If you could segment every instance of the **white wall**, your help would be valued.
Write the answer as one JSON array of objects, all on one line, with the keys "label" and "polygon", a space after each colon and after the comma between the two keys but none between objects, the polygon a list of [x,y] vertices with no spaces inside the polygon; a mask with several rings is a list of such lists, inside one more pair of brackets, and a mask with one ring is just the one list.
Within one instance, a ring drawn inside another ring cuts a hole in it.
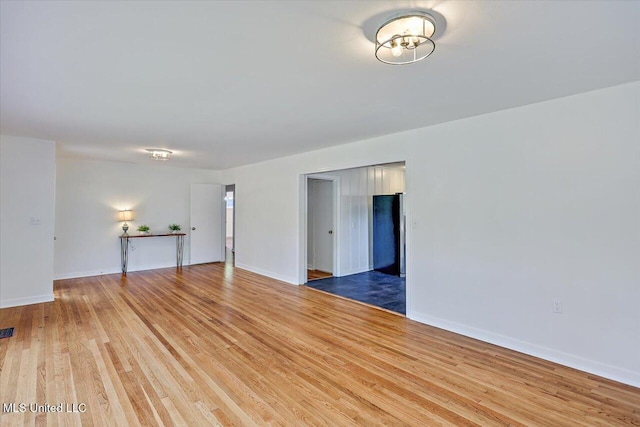
[{"label": "white wall", "polygon": [[[117,211],[123,209],[134,209],[135,220],[129,223],[129,234],[137,234],[136,228],[143,223],[149,225],[152,233],[170,232],[167,227],[170,223],[178,223],[187,234],[185,242],[184,263],[189,264],[190,183],[220,183],[220,172],[214,171],[176,168],[167,163],[151,162],[148,166],[115,162],[58,158],[56,187],[55,264],[54,268],[55,278],[78,277],[120,272],[120,253],[118,236],[122,233],[122,223],[117,221]],[[129,271],[175,266],[175,238],[148,238],[144,239],[132,239],[129,254]]]},{"label": "white wall", "polygon": [[[635,385],[640,386],[640,180],[640,132],[638,127],[640,82],[615,87],[337,147],[223,171],[224,181],[237,184],[236,265],[292,283],[300,283],[300,254],[305,250],[300,217],[302,174],[406,160],[407,219],[409,223],[407,241],[408,317]],[[552,314],[552,299],[563,300],[564,314]]]},{"label": "white wall", "polygon": [[339,276],[344,276],[370,270],[369,256],[370,236],[369,230],[370,226],[370,216],[369,212],[372,207],[370,199],[370,194],[373,189],[373,173],[369,172],[372,168],[365,167],[331,172],[339,178],[338,232],[335,236],[340,246],[337,271]]},{"label": "white wall", "polygon": [[0,307],[9,307],[49,301],[53,301],[53,259],[55,168],[55,143],[51,141],[0,135]]},{"label": "white wall", "polygon": [[[640,385],[640,143],[639,116],[640,83],[634,83],[438,126],[419,133],[421,138],[412,138],[409,151],[426,154],[409,159],[407,167],[408,192],[419,196],[411,199],[411,220],[417,224],[411,236],[412,278],[410,293],[410,315],[415,319],[556,360],[584,369]],[[564,314],[552,314],[552,300],[562,299]]]}]

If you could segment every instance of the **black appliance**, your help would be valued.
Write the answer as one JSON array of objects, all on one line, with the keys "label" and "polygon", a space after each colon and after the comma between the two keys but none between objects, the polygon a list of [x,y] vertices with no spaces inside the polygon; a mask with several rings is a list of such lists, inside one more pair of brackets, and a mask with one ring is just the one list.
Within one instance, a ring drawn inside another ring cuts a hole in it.
[{"label": "black appliance", "polygon": [[404,277],[405,273],[405,222],[403,194],[399,193],[394,195],[381,195],[373,196],[373,266],[374,270],[387,274]]}]

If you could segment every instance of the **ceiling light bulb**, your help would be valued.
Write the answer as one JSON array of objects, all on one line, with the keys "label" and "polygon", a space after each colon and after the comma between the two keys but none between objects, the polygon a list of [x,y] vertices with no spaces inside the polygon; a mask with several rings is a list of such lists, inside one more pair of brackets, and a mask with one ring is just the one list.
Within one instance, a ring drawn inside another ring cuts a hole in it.
[{"label": "ceiling light bulb", "polygon": [[398,57],[402,55],[402,46],[400,46],[395,40],[391,43],[392,49],[391,47],[391,52],[394,57]]}]

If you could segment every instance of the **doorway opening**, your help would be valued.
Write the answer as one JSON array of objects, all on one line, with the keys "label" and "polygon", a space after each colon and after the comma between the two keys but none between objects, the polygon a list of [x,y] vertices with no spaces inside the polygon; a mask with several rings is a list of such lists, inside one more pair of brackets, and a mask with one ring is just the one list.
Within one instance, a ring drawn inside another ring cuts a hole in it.
[{"label": "doorway opening", "polygon": [[224,199],[225,205],[225,259],[226,262],[233,262],[235,251],[235,184],[225,186],[225,195]]},{"label": "doorway opening", "polygon": [[307,184],[307,281],[330,277],[334,276],[335,260],[334,218],[335,214],[335,181],[330,178],[322,178],[317,177],[308,177]]},{"label": "doorway opening", "polygon": [[[333,228],[317,226],[318,200],[317,192],[322,176],[306,175],[306,212],[302,212],[302,223],[306,226],[300,230],[307,235],[300,240],[307,244],[302,258],[306,264],[305,284],[312,288],[362,302],[404,315],[407,307],[406,278],[406,221],[405,162],[398,162],[327,172],[334,179],[334,221]],[[333,230],[332,237],[334,245],[334,262],[330,277],[319,277],[311,272],[327,270],[318,267],[315,241],[325,228]]]}]

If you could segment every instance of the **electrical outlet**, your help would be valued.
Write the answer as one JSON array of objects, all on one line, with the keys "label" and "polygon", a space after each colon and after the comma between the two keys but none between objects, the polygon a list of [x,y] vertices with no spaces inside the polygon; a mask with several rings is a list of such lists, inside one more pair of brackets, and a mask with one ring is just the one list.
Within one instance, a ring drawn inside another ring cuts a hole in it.
[{"label": "electrical outlet", "polygon": [[553,302],[553,313],[558,314],[562,314],[563,312],[562,301],[559,299],[554,299]]},{"label": "electrical outlet", "polygon": [[40,218],[36,217],[31,217],[30,220],[30,224],[33,225],[41,225],[41,221]]}]

